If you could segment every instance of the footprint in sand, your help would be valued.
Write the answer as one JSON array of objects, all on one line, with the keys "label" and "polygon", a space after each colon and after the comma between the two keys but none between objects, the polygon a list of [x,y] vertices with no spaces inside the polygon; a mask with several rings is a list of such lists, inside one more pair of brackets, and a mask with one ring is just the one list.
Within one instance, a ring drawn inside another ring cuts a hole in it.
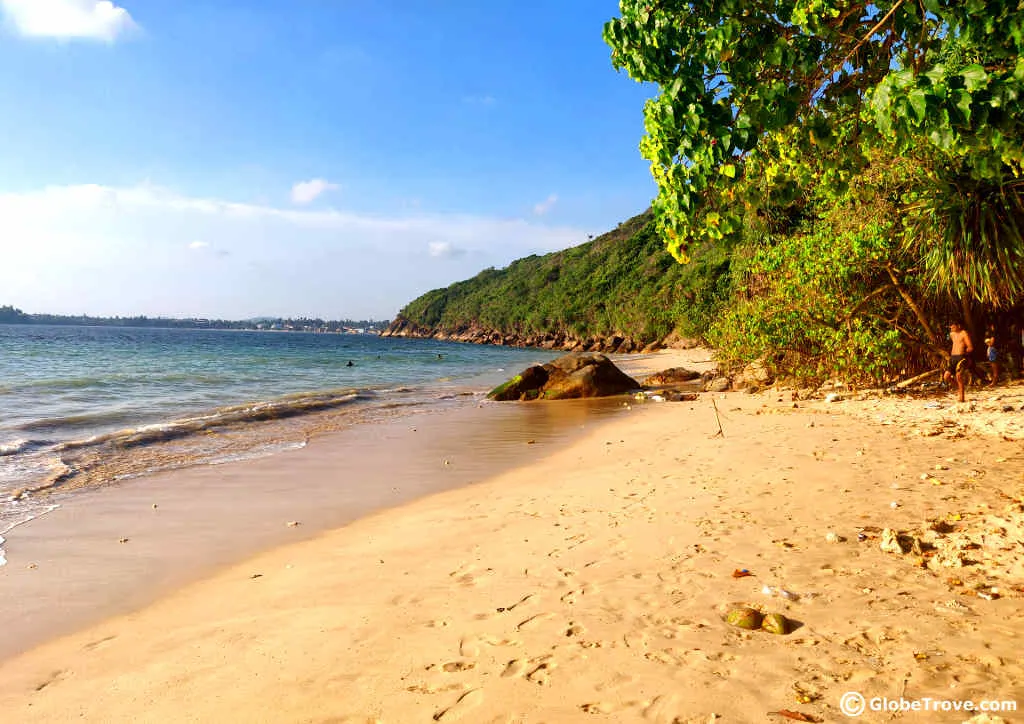
[{"label": "footprint in sand", "polygon": [[520,622],[516,627],[516,631],[529,630],[535,628],[548,619],[553,618],[553,614],[549,613],[538,613]]},{"label": "footprint in sand", "polygon": [[669,648],[658,651],[649,651],[643,655],[648,660],[654,662],[677,667],[681,667],[685,665],[687,651]]},{"label": "footprint in sand", "polygon": [[482,650],[480,639],[475,637],[461,639],[459,651],[461,656],[475,658],[479,656]]},{"label": "footprint in sand", "polygon": [[500,675],[504,678],[520,676],[526,671],[528,664],[527,660],[518,659],[513,659],[508,662]]},{"label": "footprint in sand", "polygon": [[467,661],[454,661],[443,664],[442,669],[446,672],[453,673],[466,671],[475,668],[475,663]]},{"label": "footprint in sand", "polygon": [[656,696],[643,710],[642,715],[645,720],[652,721],[658,724],[673,724],[682,720],[682,716],[685,711],[685,707],[680,697],[673,694]]},{"label": "footprint in sand", "polygon": [[576,637],[582,635],[585,631],[584,627],[580,625],[570,621],[570,625],[566,629],[564,633],[565,637]]},{"label": "footprint in sand", "polygon": [[475,585],[481,577],[477,566],[470,564],[466,564],[449,573],[449,576],[454,579],[458,583],[465,586],[471,586]]},{"label": "footprint in sand", "polygon": [[637,706],[641,703],[632,701],[626,701],[621,703],[601,702],[594,702],[582,704],[578,707],[582,712],[590,714],[613,714]]},{"label": "footprint in sand", "polygon": [[567,546],[567,550],[572,550],[590,541],[590,538],[583,534],[567,537],[566,542],[572,544]]},{"label": "footprint in sand", "polygon": [[433,715],[434,721],[457,721],[467,714],[467,712],[480,705],[484,699],[483,691],[480,689],[473,689],[464,694],[451,706],[446,709],[440,710]]},{"label": "footprint in sand", "polygon": [[111,635],[89,643],[82,647],[84,651],[94,650],[103,647],[111,641],[118,637],[115,635]]},{"label": "footprint in sand", "polygon": [[555,662],[550,659],[539,664],[525,675],[526,680],[544,687],[550,683],[550,673],[556,666]]},{"label": "footprint in sand", "polygon": [[66,670],[56,670],[50,674],[50,676],[35,687],[35,691],[40,691],[66,678],[68,671]]},{"label": "footprint in sand", "polygon": [[647,633],[638,631],[632,631],[625,634],[624,633],[623,640],[627,648],[638,650],[647,650],[649,643],[649,637]]},{"label": "footprint in sand", "polygon": [[570,604],[575,604],[579,597],[597,592],[597,587],[591,584],[585,584],[579,588],[571,590],[562,596],[560,599],[563,603]]},{"label": "footprint in sand", "polygon": [[614,692],[624,687],[631,686],[637,681],[636,677],[622,672],[617,672],[611,676],[609,680],[601,682],[595,685],[595,691],[609,691]]},{"label": "footprint in sand", "polygon": [[523,677],[528,681],[543,686],[549,683],[550,672],[558,666],[551,655],[530,659],[513,659],[508,662],[501,674],[502,678],[516,677]]},{"label": "footprint in sand", "polygon": [[413,693],[428,694],[434,694],[457,690],[463,690],[466,686],[461,683],[452,683],[447,685],[436,686],[425,684],[417,684],[406,687],[406,691]]},{"label": "footprint in sand", "polygon": [[518,601],[508,606],[503,606],[496,609],[498,613],[502,613],[512,611],[521,606],[527,605],[533,602],[535,598],[534,594],[527,594]]},{"label": "footprint in sand", "polygon": [[476,658],[480,656],[484,645],[495,646],[519,646],[521,642],[517,640],[513,639],[500,638],[492,636],[472,636],[461,639],[459,649],[460,655],[467,658]]}]

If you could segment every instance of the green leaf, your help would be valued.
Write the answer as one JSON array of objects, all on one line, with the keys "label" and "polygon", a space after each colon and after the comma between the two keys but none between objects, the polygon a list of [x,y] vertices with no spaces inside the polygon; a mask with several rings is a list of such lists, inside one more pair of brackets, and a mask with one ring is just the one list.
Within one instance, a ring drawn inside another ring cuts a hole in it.
[{"label": "green leaf", "polygon": [[952,146],[955,141],[955,137],[951,129],[948,126],[939,128],[934,131],[928,136],[932,143],[941,149],[947,150]]},{"label": "green leaf", "polygon": [[894,73],[890,76],[892,85],[897,88],[903,88],[915,82],[914,72],[908,69]]},{"label": "green leaf", "polygon": [[980,88],[984,87],[987,83],[988,76],[984,68],[978,64],[974,64],[967,67],[961,72],[967,91],[972,92]]},{"label": "green leaf", "polygon": [[908,98],[911,108],[918,123],[925,119],[927,107],[927,93],[922,89],[916,89],[909,94]]},{"label": "green leaf", "polygon": [[735,178],[736,174],[736,168],[734,164],[726,164],[719,168],[719,171],[721,174],[729,178]]},{"label": "green leaf", "polygon": [[963,116],[965,122],[969,122],[971,117],[971,108],[972,98],[970,94],[965,91],[960,90],[955,93],[954,98],[956,108],[958,109]]},{"label": "green leaf", "polygon": [[946,69],[943,65],[939,64],[923,74],[931,81],[932,85],[937,85],[943,82],[945,78]]},{"label": "green leaf", "polygon": [[871,98],[871,106],[878,112],[887,112],[891,99],[891,92],[889,83],[883,82],[873,92]]}]

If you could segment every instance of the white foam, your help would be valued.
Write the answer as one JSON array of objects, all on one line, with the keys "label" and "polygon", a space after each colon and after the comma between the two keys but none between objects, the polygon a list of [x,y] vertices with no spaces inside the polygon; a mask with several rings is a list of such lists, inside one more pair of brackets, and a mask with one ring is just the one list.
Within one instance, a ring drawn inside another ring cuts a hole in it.
[{"label": "white foam", "polygon": [[17,527],[49,513],[59,508],[60,504],[41,504],[39,507],[26,512],[17,519],[6,524],[0,523],[0,535],[5,534]]},{"label": "white foam", "polygon": [[164,432],[172,429],[183,422],[188,422],[183,420],[169,423],[161,423],[142,425],[125,431],[131,433]]},{"label": "white foam", "polygon": [[26,448],[29,444],[29,440],[21,438],[18,438],[5,443],[0,443],[0,456],[12,455],[20,452]]},{"label": "white foam", "polygon": [[39,507],[26,512],[17,519],[12,522],[5,524],[0,520],[0,568],[8,563],[4,547],[5,539],[3,534],[7,533],[17,527],[49,513],[61,506],[58,504],[44,504]]},{"label": "white foam", "polygon": [[293,443],[288,443],[258,447],[245,452],[237,453],[215,457],[209,460],[206,464],[215,465],[265,458],[283,452],[305,448],[307,444],[304,440]]}]

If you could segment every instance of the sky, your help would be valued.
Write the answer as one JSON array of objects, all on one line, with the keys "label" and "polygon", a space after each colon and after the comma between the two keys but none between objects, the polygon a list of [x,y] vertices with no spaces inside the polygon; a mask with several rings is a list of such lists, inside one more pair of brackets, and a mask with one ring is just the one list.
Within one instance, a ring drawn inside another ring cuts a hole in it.
[{"label": "sky", "polygon": [[241,319],[263,315],[386,320],[416,296],[524,256],[572,247],[644,210],[657,191],[637,147],[643,132],[642,105],[654,92],[613,69],[600,30],[619,11],[615,0],[188,0],[0,0],[0,305],[11,304],[30,313],[169,316]]}]

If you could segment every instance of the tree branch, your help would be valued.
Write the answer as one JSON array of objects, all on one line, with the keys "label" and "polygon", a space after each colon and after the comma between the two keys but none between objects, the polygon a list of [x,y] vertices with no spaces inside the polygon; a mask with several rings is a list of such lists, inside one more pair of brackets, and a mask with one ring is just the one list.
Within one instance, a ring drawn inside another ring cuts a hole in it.
[{"label": "tree branch", "polygon": [[837,67],[826,74],[825,79],[810,97],[812,99],[822,92],[829,79],[838,71],[841,71],[843,67],[856,53],[877,31],[881,29],[901,5],[903,4],[904,0],[898,0],[885,16],[850,50]]},{"label": "tree branch", "polygon": [[914,314],[918,322],[923,328],[935,347],[939,347],[938,338],[924,312],[916,302],[910,295],[897,276],[894,268],[892,264],[888,263],[885,267],[894,287]]}]

